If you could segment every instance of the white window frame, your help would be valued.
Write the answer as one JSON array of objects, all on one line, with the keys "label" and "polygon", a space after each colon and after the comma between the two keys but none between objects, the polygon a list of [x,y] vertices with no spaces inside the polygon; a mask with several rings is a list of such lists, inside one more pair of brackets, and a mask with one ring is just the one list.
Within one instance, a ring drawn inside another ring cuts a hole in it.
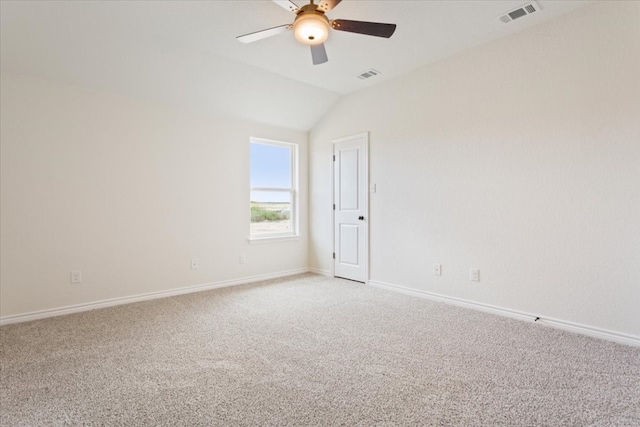
[{"label": "white window frame", "polygon": [[[289,240],[294,240],[299,238],[298,215],[299,211],[298,200],[298,145],[294,143],[285,142],[253,137],[250,137],[250,144],[258,144],[285,147],[290,149],[291,156],[290,160],[291,188],[269,187],[249,187],[249,208],[251,205],[251,193],[255,191],[278,192],[285,192],[290,194],[291,206],[290,221],[291,219],[291,231],[280,233],[267,233],[251,234],[251,218],[249,215],[249,243],[266,243]],[[249,168],[249,173],[251,173],[251,168]],[[249,178],[251,183],[251,175]]]}]

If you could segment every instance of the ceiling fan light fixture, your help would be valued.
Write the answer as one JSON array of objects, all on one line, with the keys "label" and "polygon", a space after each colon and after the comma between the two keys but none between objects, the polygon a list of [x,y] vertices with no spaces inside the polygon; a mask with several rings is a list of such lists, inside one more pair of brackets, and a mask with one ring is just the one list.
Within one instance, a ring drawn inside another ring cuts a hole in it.
[{"label": "ceiling fan light fixture", "polygon": [[272,0],[273,2],[296,15],[293,23],[270,28],[236,37],[240,41],[244,43],[250,43],[292,30],[297,41],[310,47],[313,65],[325,64],[328,60],[324,42],[328,39],[330,30],[335,30],[372,36],[390,38],[396,30],[395,24],[338,19],[329,20],[325,13],[334,9],[343,0],[320,0],[317,5],[311,0],[305,6],[299,7],[290,0]]},{"label": "ceiling fan light fixture", "polygon": [[325,42],[329,35],[330,25],[328,20],[323,14],[317,13],[302,13],[296,17],[296,19],[293,25],[295,38],[301,43],[309,45],[317,45]]}]

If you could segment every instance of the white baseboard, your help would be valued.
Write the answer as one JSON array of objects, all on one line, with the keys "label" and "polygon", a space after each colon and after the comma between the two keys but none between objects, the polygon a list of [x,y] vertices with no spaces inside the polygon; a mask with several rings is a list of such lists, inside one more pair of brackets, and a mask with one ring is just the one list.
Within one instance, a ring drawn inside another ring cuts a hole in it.
[{"label": "white baseboard", "polygon": [[17,323],[80,312],[137,302],[169,297],[179,295],[221,288],[296,275],[310,272],[308,268],[301,268],[287,271],[247,277],[236,279],[196,285],[162,291],[104,300],[50,309],[0,317],[0,326]]},{"label": "white baseboard", "polygon": [[309,268],[309,272],[323,276],[330,277],[332,277],[332,275],[331,271],[327,270],[320,269],[316,268]]},{"label": "white baseboard", "polygon": [[560,329],[588,336],[633,346],[640,347],[640,337],[608,330],[593,327],[557,319],[542,317],[532,314],[457,298],[434,293],[376,281],[369,280],[368,284],[371,286],[392,291],[455,305],[497,315],[535,323]]}]

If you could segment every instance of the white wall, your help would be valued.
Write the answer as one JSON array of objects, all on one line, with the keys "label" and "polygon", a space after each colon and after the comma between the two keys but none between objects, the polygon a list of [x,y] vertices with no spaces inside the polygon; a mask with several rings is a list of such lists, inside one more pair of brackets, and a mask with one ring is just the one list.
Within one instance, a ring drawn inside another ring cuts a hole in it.
[{"label": "white wall", "polygon": [[[307,211],[307,133],[271,127],[244,121],[181,112],[159,104],[147,103],[102,92],[61,85],[31,78],[3,74],[1,80],[1,254],[0,316],[4,317],[36,311],[201,284],[272,274],[308,268]],[[301,228],[302,238],[296,241],[257,245],[248,245],[249,136],[299,143],[300,148]],[[70,285],[69,271],[73,269],[82,269],[83,284]],[[200,270],[191,271],[190,258],[200,259]],[[239,253],[246,254],[247,264],[239,265]]]},{"label": "white wall", "polygon": [[[520,34],[488,44],[386,83],[345,97],[310,133],[310,192],[311,268],[331,271],[331,139],[370,130],[370,181],[377,184],[377,193],[370,196],[370,280],[558,319],[640,337],[640,2],[605,2],[591,5]],[[472,285],[468,279],[471,266],[481,269],[481,283]],[[434,262],[443,264],[443,276],[434,278],[430,269]]]}]

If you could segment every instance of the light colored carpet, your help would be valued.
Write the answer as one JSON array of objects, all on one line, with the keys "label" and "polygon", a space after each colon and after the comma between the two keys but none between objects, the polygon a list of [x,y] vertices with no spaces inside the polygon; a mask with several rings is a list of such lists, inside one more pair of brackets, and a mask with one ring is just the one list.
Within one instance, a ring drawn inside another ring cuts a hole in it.
[{"label": "light colored carpet", "polygon": [[357,283],[311,275],[169,298],[7,326],[0,328],[0,426],[76,425],[137,425],[170,426],[289,425],[568,426],[640,426],[640,348],[626,346],[368,287]]}]

